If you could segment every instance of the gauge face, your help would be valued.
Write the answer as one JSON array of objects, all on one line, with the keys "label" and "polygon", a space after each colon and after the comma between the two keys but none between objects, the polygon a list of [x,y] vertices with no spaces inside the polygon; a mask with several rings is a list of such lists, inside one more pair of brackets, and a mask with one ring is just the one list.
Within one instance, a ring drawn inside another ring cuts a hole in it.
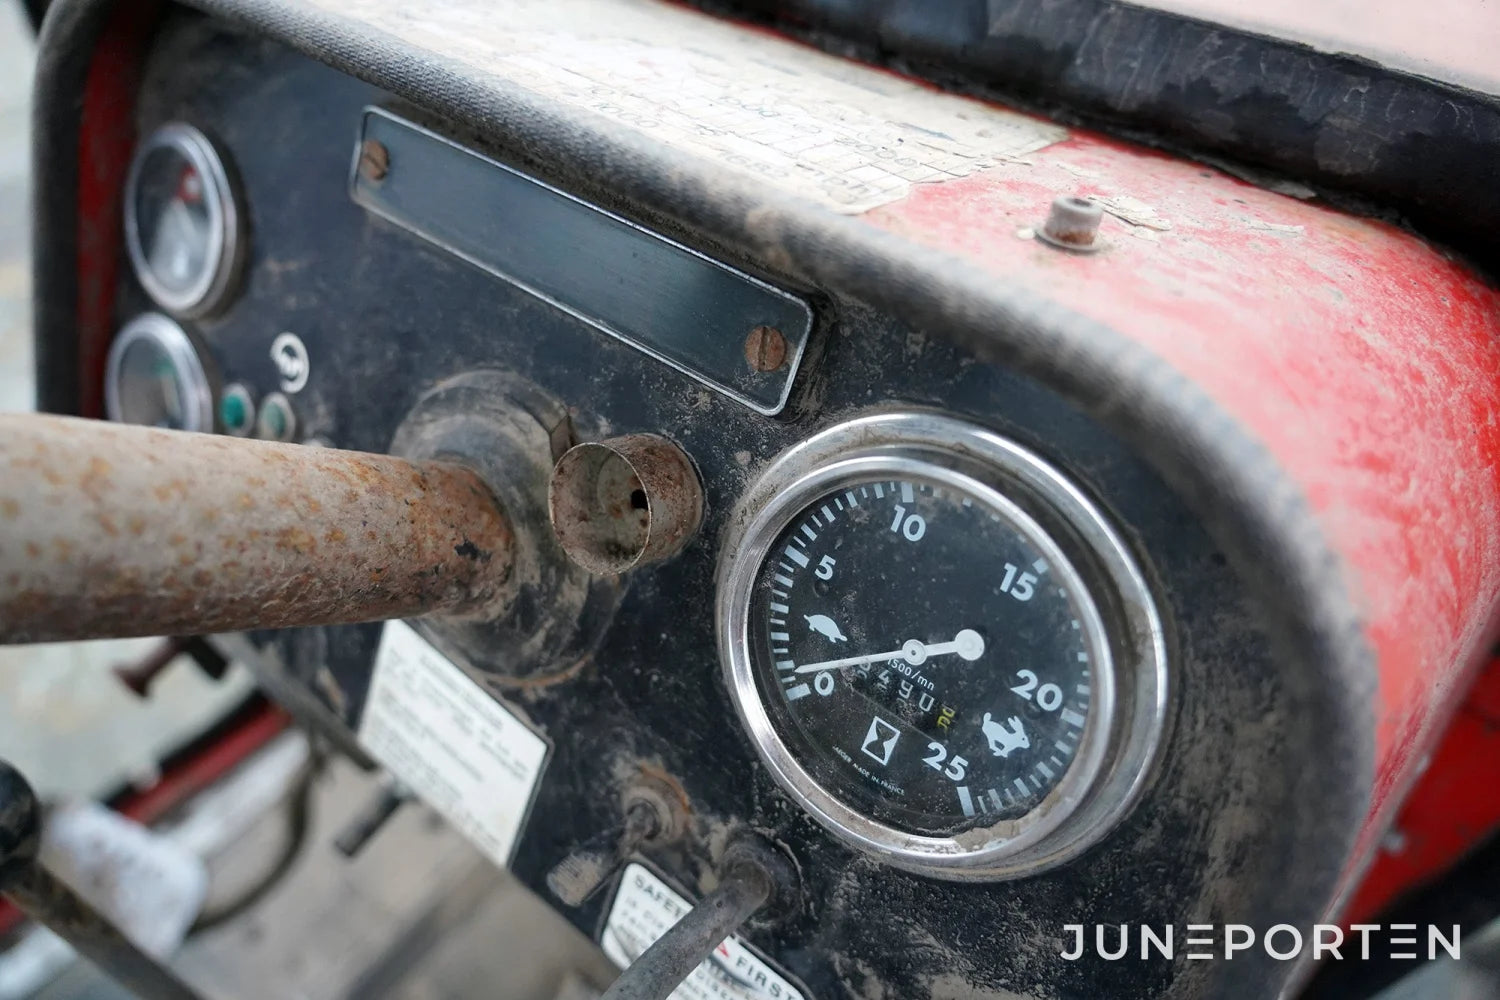
[{"label": "gauge face", "polygon": [[1165,632],[1142,573],[1104,515],[1062,475],[1036,455],[979,427],[931,414],[883,414],[833,427],[784,454],[748,492],[728,534],[718,585],[719,635],[728,686],[753,745],[775,780],[820,822],[849,845],[906,870],[958,879],[1006,879],[1057,865],[1102,839],[1139,798],[1162,740],[1168,683]]},{"label": "gauge face", "polygon": [[1030,813],[1059,785],[1077,757],[1092,707],[1091,664],[1102,654],[1090,644],[1098,614],[1081,582],[1033,520],[984,490],[906,478],[851,480],[811,500],[778,535],[762,565],[752,615],[759,682],[768,691],[772,718],[817,782],[875,819],[921,835],[948,835]]},{"label": "gauge face", "polygon": [[177,430],[210,431],[213,425],[211,391],[205,369],[190,338],[181,327],[165,316],[152,313],[138,317],[121,330],[113,342],[106,367],[105,399],[108,416],[115,421]]},{"label": "gauge face", "polygon": [[228,292],[239,250],[238,214],[225,165],[211,143],[200,131],[179,122],[159,128],[142,144],[131,167],[126,191],[126,236],[128,249],[138,280],[162,308],[183,315],[199,315],[216,307]]}]

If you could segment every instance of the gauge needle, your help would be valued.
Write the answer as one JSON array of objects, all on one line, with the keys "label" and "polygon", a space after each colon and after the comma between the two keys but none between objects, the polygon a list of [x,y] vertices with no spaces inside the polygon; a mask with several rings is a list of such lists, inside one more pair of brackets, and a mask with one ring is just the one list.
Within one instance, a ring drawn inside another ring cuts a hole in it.
[{"label": "gauge needle", "polygon": [[976,660],[984,653],[984,641],[979,633],[971,629],[965,629],[958,632],[953,641],[929,644],[914,639],[906,641],[899,650],[843,658],[797,666],[795,674],[815,673],[838,668],[900,658],[913,665],[919,665],[931,657],[955,653],[968,662]]}]

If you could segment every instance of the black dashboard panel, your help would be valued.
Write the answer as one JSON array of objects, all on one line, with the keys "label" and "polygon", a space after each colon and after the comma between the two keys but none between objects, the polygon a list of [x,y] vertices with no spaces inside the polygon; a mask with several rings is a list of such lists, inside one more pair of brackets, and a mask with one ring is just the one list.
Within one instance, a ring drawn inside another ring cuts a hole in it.
[{"label": "black dashboard panel", "polygon": [[[1284,817],[1306,807],[1303,759],[1285,735],[1298,716],[1244,587],[1186,504],[1109,430],[1036,381],[974,357],[935,331],[908,326],[830,287],[804,287],[733,248],[705,242],[652,209],[549,168],[545,149],[477,135],[280,45],[198,15],[170,15],[153,48],[138,108],[139,131],[182,119],[211,134],[237,166],[248,216],[249,248],[240,296],[219,315],[183,324],[199,339],[218,383],[243,382],[262,396],[279,390],[272,341],[288,330],[305,342],[310,374],[292,398],[300,440],[384,453],[422,394],[457,374],[495,368],[519,377],[566,406],[579,440],[644,431],[672,439],[695,461],[707,500],[702,530],[677,558],[630,574],[596,649],[555,676],[513,678],[504,663],[469,655],[463,667],[548,739],[552,754],[511,864],[517,875],[547,899],[546,873],[578,845],[621,822],[621,792],[641,774],[664,775],[685,799],[689,832],[676,843],[643,852],[650,865],[691,897],[711,888],[713,867],[729,833],[753,829],[788,849],[801,875],[800,905],[792,915],[753,921],[746,936],[817,998],[1272,996],[1289,969],[1257,952],[1230,963],[1064,961],[1065,924],[1175,924],[1233,919],[1260,925],[1312,920],[1342,845],[1312,857]],[[839,421],[894,410],[942,412],[990,429],[1046,458],[1108,514],[1146,574],[1165,623],[1173,679],[1166,745],[1140,804],[1103,843],[1064,867],[1017,881],[962,883],[902,873],[831,838],[767,774],[738,723],[716,647],[712,596],[724,538],[740,499],[778,454]],[[816,322],[786,409],[767,417],[361,207],[350,197],[350,169],[366,107],[402,116],[808,300]],[[379,624],[256,635],[260,672],[313,722],[351,745],[367,696]],[[597,938],[611,893],[605,890],[578,908],[554,903],[584,932]],[[119,323],[154,307],[128,276],[117,299]],[[1287,871],[1314,872],[1322,884],[1287,886]],[[449,650],[441,624],[427,633]]]}]

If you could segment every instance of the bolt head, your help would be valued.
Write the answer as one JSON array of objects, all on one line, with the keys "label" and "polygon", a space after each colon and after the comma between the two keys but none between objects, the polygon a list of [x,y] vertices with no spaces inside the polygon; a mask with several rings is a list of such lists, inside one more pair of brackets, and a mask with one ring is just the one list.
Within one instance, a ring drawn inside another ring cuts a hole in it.
[{"label": "bolt head", "polygon": [[1047,243],[1060,248],[1086,252],[1098,249],[1100,245],[1098,234],[1103,215],[1102,207],[1093,200],[1078,196],[1063,196],[1053,200],[1047,220],[1036,235]]},{"label": "bolt head", "polygon": [[787,361],[788,345],[784,334],[776,328],[760,324],[751,330],[745,342],[745,356],[752,370],[763,373],[779,370]]},{"label": "bolt head", "polygon": [[383,180],[389,171],[390,158],[388,148],[376,140],[366,140],[361,144],[358,170],[367,181],[376,182]]}]

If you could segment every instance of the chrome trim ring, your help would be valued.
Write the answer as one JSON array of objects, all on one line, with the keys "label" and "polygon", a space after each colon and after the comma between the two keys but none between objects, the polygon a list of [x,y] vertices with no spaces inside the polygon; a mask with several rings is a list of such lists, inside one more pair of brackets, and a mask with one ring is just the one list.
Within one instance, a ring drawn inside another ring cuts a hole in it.
[{"label": "chrome trim ring", "polygon": [[[1099,842],[1141,798],[1163,742],[1169,690],[1169,668],[1165,630],[1147,582],[1128,548],[1099,508],[1057,470],[1033,453],[983,428],[933,413],[893,413],[865,417],[830,428],[784,453],[748,492],[730,521],[718,574],[718,638],[725,679],[739,715],[760,758],[780,785],[826,828],[845,843],[903,870],[955,880],[999,880],[1033,874],[1068,861]],[[846,482],[888,476],[921,478],[966,491],[1019,526],[1068,579],[1084,608],[1086,638],[1093,652],[1095,698],[1075,762],[1043,801],[1027,815],[946,837],[917,835],[870,818],[815,780],[783,739],[771,719],[753,653],[749,622],[756,579],[775,539],[811,500]]]},{"label": "chrome trim ring", "polygon": [[[138,281],[160,308],[185,319],[205,315],[220,307],[232,291],[243,254],[243,227],[234,188],[224,162],[212,141],[199,129],[179,121],[159,127],[140,144],[131,162],[125,185],[124,221],[126,249]],[[187,290],[175,290],[165,285],[149,265],[141,235],[137,204],[142,170],[151,153],[168,148],[192,163],[204,185],[204,198],[209,220],[209,248],[203,269]]]},{"label": "chrome trim ring", "polygon": [[105,405],[107,417],[118,422],[125,422],[121,397],[122,366],[129,347],[140,341],[152,341],[171,361],[178,379],[184,424],[183,430],[210,433],[214,428],[213,392],[200,356],[191,338],[175,321],[160,313],[147,313],[134,318],[116,335],[107,357],[105,381]]}]

